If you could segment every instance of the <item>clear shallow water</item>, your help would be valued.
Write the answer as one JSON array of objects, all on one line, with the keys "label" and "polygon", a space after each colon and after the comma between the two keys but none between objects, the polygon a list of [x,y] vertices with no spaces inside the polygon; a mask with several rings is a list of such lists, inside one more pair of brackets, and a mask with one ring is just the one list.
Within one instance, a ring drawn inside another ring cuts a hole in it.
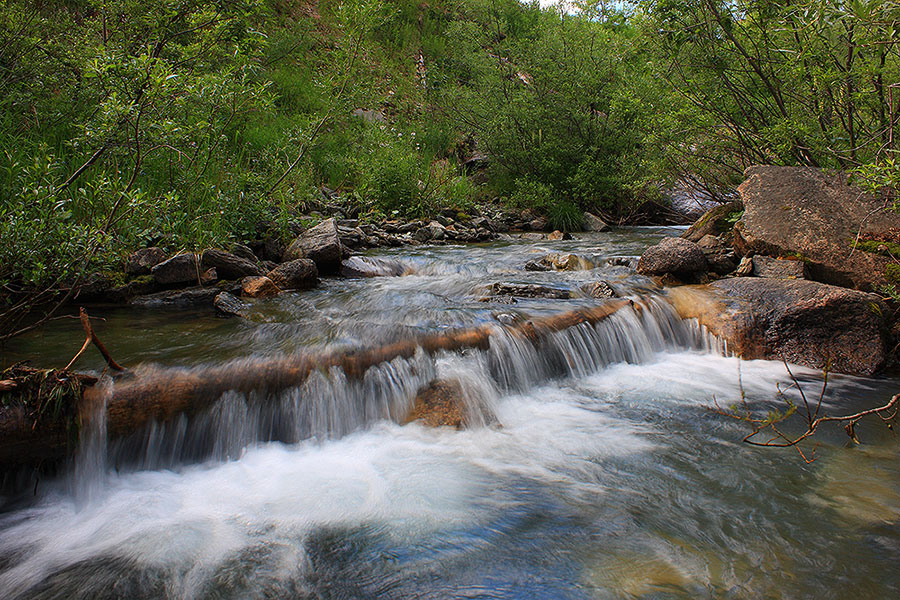
[{"label": "clear shallow water", "polygon": [[[726,406],[739,398],[738,372],[749,401],[768,406],[777,384],[790,381],[780,363],[725,358],[707,346],[702,332],[674,321],[662,306],[591,330],[566,331],[538,350],[501,340],[492,351],[390,365],[361,390],[347,390],[338,375],[298,395],[338,404],[377,395],[396,408],[410,399],[400,381],[451,375],[462,379],[475,403],[494,414],[500,426],[477,426],[461,432],[397,424],[386,418],[343,417],[361,424],[354,430],[315,429],[314,437],[281,444],[226,433],[247,418],[233,397],[209,417],[224,449],[209,460],[175,460],[159,465],[84,468],[79,476],[42,485],[38,496],[0,514],[0,597],[45,598],[891,598],[900,597],[900,444],[882,425],[866,422],[858,430],[865,445],[852,447],[841,430],[823,432],[816,462],[808,465],[793,451],[754,449],[740,443],[744,428],[707,410],[714,398]],[[406,295],[440,287],[440,277],[464,290],[492,277],[507,277],[490,266],[476,276],[436,275],[406,289],[407,280],[368,280],[335,285],[357,286],[367,300]],[[894,386],[892,381],[834,377],[828,410],[850,410],[886,400]],[[442,324],[491,319],[491,311],[511,308],[474,302],[466,310],[442,311],[438,300],[418,307]],[[484,249],[500,263],[520,266],[525,247]],[[573,299],[513,305],[528,314],[558,310]],[[423,252],[443,264],[465,261],[465,254],[444,247]],[[254,326],[224,321],[226,346]],[[362,336],[366,330],[339,318],[334,330]],[[810,392],[819,374],[798,368],[794,371]],[[349,298],[333,301],[348,314],[367,314]],[[195,360],[213,361],[195,335]],[[457,308],[470,302],[461,290],[452,300]],[[524,279],[565,275],[513,273]],[[594,271],[571,275],[574,280],[602,275]],[[643,285],[626,277],[621,285]]]}]

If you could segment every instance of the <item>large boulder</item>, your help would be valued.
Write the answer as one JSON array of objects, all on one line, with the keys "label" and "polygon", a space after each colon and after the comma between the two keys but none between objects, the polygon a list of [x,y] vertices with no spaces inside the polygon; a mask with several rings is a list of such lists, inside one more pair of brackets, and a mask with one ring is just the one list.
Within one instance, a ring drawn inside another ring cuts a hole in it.
[{"label": "large boulder", "polygon": [[194,283],[195,285],[199,281],[201,272],[197,255],[192,253],[182,253],[157,264],[151,270],[154,280],[161,285],[170,285]]},{"label": "large boulder", "polygon": [[344,252],[336,222],[333,217],[322,222],[300,235],[289,245],[282,258],[283,262],[288,262],[303,258],[312,260],[321,274],[331,274],[339,271]]},{"label": "large boulder", "polygon": [[232,253],[215,249],[208,249],[203,251],[200,258],[200,266],[202,270],[215,269],[217,275],[220,279],[235,280],[245,277],[262,275],[262,269],[253,261],[238,256]]},{"label": "large boulder", "polygon": [[703,251],[697,244],[681,238],[664,238],[660,243],[647,249],[639,260],[637,268],[638,273],[649,275],[660,275],[671,274],[684,281],[693,281],[709,269],[709,265]]},{"label": "large boulder", "polygon": [[741,214],[744,209],[741,201],[734,201],[726,204],[719,205],[709,210],[705,213],[682,234],[681,237],[690,241],[698,242],[707,235],[717,236],[732,229],[735,218]]},{"label": "large boulder", "polygon": [[886,319],[887,309],[878,297],[863,292],[810,281],[761,278],[733,278],[720,280],[705,286],[672,288],[667,292],[682,318],[696,318],[714,334],[726,341],[729,350],[747,359],[780,359],[814,368],[823,368],[827,365],[832,371],[857,375],[871,375],[883,367],[889,354]]},{"label": "large boulder", "polygon": [[282,289],[307,289],[315,287],[318,283],[318,272],[316,263],[309,259],[301,258],[283,263],[271,271],[266,275],[275,285]]},{"label": "large boulder", "polygon": [[900,226],[900,214],[884,210],[884,201],[864,193],[858,188],[848,184],[844,175],[831,175],[819,169],[800,167],[752,167],[746,171],[747,179],[738,189],[746,209],[734,229],[734,247],[741,255],[762,254],[778,257],[794,256],[805,261],[810,278],[827,283],[864,290],[871,290],[886,283],[885,269],[892,260],[888,252],[879,253],[878,243],[859,246],[857,240],[878,239],[895,235]]}]

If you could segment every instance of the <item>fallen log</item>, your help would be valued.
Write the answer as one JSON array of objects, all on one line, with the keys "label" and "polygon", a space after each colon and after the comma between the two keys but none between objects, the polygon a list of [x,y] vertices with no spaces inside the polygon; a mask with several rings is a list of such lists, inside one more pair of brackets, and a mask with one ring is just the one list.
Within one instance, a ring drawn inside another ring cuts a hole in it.
[{"label": "fallen log", "polygon": [[[83,385],[83,406],[104,400],[97,395],[106,393],[107,432],[110,439],[124,436],[153,421],[165,422],[181,414],[192,415],[207,408],[229,391],[245,393],[260,392],[261,397],[302,384],[311,373],[339,368],[350,378],[361,378],[370,367],[399,358],[412,358],[420,348],[427,354],[468,349],[488,349],[491,337],[500,331],[537,342],[545,335],[583,323],[595,324],[626,307],[641,308],[631,300],[620,299],[589,307],[519,323],[504,328],[488,325],[434,334],[367,349],[249,360],[245,359],[205,368],[149,368],[116,375],[113,386]],[[63,457],[72,450],[71,425],[79,420],[42,422],[31,418],[19,407],[2,402],[0,408],[0,467],[10,467]]]}]

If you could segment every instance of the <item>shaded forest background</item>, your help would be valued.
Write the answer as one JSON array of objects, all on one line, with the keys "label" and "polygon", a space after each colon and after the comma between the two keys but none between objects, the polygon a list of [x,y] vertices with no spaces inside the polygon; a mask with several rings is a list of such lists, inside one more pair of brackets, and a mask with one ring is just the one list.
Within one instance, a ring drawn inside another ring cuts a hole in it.
[{"label": "shaded forest background", "polygon": [[261,226],[288,235],[311,212],[339,202],[346,214],[365,220],[422,217],[449,206],[464,212],[487,202],[535,210],[560,229],[575,229],[588,209],[616,222],[636,219],[648,203],[664,202],[660,192],[679,182],[725,198],[750,164],[808,165],[846,170],[867,188],[891,195],[900,183],[896,138],[900,108],[900,4],[888,1],[717,1],[575,2],[567,11],[509,0],[69,0],[10,0],[0,5],[0,284],[9,298],[28,291],[36,301],[73,287],[86,272],[120,264],[124,254],[154,244],[170,250],[199,249],[254,236]]}]

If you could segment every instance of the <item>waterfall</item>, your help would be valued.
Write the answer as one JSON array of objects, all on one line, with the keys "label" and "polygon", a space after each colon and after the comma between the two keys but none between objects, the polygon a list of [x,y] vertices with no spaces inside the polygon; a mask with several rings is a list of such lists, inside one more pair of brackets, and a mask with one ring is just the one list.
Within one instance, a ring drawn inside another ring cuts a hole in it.
[{"label": "waterfall", "polygon": [[[251,444],[274,441],[293,443],[306,439],[324,440],[341,437],[382,420],[403,421],[411,409],[417,392],[436,378],[450,378],[459,382],[471,426],[483,426],[493,422],[493,404],[505,393],[522,391],[553,378],[584,376],[618,362],[639,363],[664,350],[687,349],[723,353],[721,343],[693,321],[682,321],[668,302],[660,298],[651,298],[619,311],[595,325],[585,323],[548,335],[537,342],[511,335],[498,324],[488,350],[470,350],[460,354],[443,353],[433,357],[420,351],[410,359],[397,358],[368,369],[361,378],[349,378],[338,368],[313,372],[302,385],[277,392],[255,391],[247,394],[229,390],[210,408],[194,416],[182,415],[166,423],[154,423],[127,437],[109,442],[109,465],[118,469],[157,469],[205,459],[234,460]],[[231,365],[239,371],[242,362]]]}]

